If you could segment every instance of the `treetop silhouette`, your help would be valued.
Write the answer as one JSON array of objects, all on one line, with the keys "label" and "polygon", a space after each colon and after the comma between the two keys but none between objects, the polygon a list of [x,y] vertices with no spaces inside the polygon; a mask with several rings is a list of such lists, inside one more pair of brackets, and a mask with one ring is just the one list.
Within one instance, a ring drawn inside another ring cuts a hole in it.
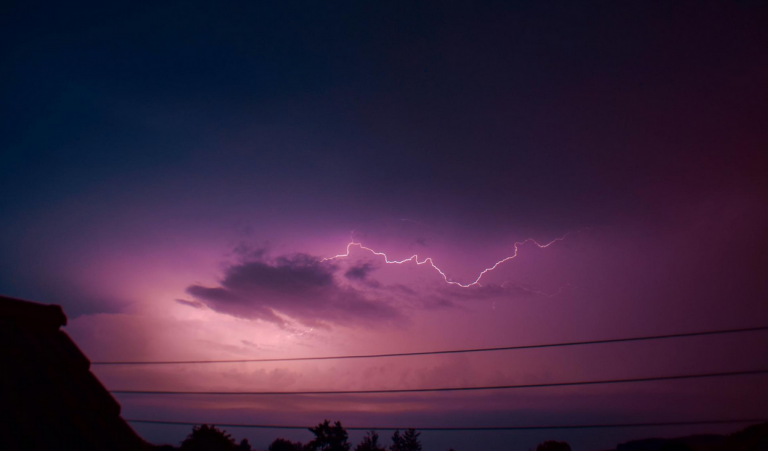
[{"label": "treetop silhouette", "polygon": [[213,425],[201,424],[203,425],[193,427],[192,431],[182,443],[180,449],[183,451],[234,451],[238,450],[235,440],[225,431],[220,430]]},{"label": "treetop silhouette", "polygon": [[370,430],[372,431],[367,432],[362,441],[356,446],[355,451],[386,451],[386,448],[380,445],[379,440],[379,435],[374,430]]},{"label": "treetop silhouette", "polygon": [[421,451],[422,447],[418,437],[421,434],[411,427],[405,431],[403,435],[401,435],[399,430],[395,431],[392,437],[391,451]]},{"label": "treetop silhouette", "polygon": [[277,438],[272,442],[268,448],[268,451],[302,451],[305,449],[304,445],[300,442],[292,442],[289,440],[281,438]]},{"label": "treetop silhouette", "polygon": [[313,428],[308,428],[316,437],[306,445],[306,449],[314,451],[349,451],[351,446],[348,442],[348,436],[347,432],[338,420],[331,426],[329,420],[325,420],[324,422]]}]

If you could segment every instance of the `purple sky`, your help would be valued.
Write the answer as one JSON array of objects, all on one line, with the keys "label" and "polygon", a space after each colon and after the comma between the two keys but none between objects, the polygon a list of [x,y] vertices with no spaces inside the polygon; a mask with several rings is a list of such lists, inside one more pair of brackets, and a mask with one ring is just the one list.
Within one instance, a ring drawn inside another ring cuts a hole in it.
[{"label": "purple sky", "polygon": [[[531,344],[768,325],[768,187],[766,181],[768,75],[766,7],[756,5],[682,3],[674,5],[571,3],[469,6],[349,3],[275,6],[252,3],[214,5],[168,2],[156,5],[8,6],[0,24],[4,51],[0,167],[0,293],[63,306],[71,321],[65,329],[92,360],[236,359],[401,352]],[[476,426],[765,417],[768,394],[763,376],[706,380],[482,393],[285,398],[119,396],[125,418],[215,422],[315,424],[326,418],[350,425]],[[320,390],[495,385],[756,369],[765,363],[766,333],[645,343],[379,360],[93,368],[109,389],[206,390]],[[605,449],[628,439],[736,429],[726,426],[657,429],[422,434],[427,450],[457,449],[526,450],[546,439],[567,439],[575,450]],[[344,258],[351,241],[397,260],[430,258],[449,280],[467,285],[497,262],[518,253],[468,288],[449,283],[429,264],[387,264],[385,258],[352,245]],[[177,443],[189,432],[187,427],[135,425],[147,440]],[[262,449],[278,435],[307,441],[309,432],[231,430]]]}]

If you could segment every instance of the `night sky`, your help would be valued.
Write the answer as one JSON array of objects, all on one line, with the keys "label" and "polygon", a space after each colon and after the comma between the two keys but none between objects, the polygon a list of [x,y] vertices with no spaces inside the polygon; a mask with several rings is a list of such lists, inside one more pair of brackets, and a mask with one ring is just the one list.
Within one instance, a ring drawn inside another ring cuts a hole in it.
[{"label": "night sky", "polygon": [[[518,345],[768,325],[768,6],[763,2],[224,2],[168,1],[164,2],[10,2],[0,8],[0,294],[62,305],[70,320],[65,329],[93,361],[235,359],[381,353]],[[314,425],[326,418],[352,426],[490,426],[766,417],[768,390],[764,375],[706,380],[487,392],[321,397],[242,397],[118,395],[124,417],[179,421]],[[628,344],[393,359],[250,364],[92,367],[107,388],[147,390],[324,390],[499,385],[755,369],[764,367],[768,333]],[[527,450],[546,439],[568,440],[575,451],[610,448],[627,439],[735,430],[733,426],[571,431],[423,433],[425,450]],[[262,449],[278,436],[307,441],[308,431],[229,430]],[[152,442],[179,443],[189,427],[133,425]],[[483,270],[514,254],[471,286]]]}]

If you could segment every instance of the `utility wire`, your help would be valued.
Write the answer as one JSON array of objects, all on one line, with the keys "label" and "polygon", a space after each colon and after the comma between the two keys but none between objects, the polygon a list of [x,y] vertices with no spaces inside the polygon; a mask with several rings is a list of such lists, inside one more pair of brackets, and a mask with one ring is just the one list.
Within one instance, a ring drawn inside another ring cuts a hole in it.
[{"label": "utility wire", "polygon": [[273,362],[327,360],[360,359],[400,357],[469,353],[504,351],[588,345],[631,342],[690,337],[765,331],[768,330],[768,326],[760,326],[756,327],[718,330],[685,333],[596,340],[515,346],[435,351],[378,354],[306,357],[280,358],[248,359],[218,360],[161,361],[101,361],[91,362],[92,365],[146,365],[189,364],[238,363]]},{"label": "utility wire", "polygon": [[206,391],[155,391],[133,390],[110,390],[114,394],[163,395],[289,395],[334,395],[367,394],[404,393],[466,391],[494,390],[554,387],[625,383],[632,383],[702,378],[756,375],[768,374],[768,369],[756,370],[710,373],[703,373],[639,378],[617,379],[531,384],[467,387],[426,388],[414,389],[393,389],[359,390],[306,391],[263,391],[257,392],[235,391],[224,392]]},{"label": "utility wire", "polygon": [[[636,423],[616,423],[565,425],[504,426],[476,427],[425,427],[413,428],[421,431],[497,431],[522,430],[569,429],[582,429],[615,428],[663,426],[699,425],[746,423],[760,423],[768,421],[764,419],[728,419],[726,420],[707,420],[685,421],[654,422]],[[192,426],[200,424],[214,424],[219,427],[240,428],[279,429],[309,429],[309,426],[282,425],[267,425],[232,423],[228,424],[207,422],[203,423],[197,422],[184,422],[137,419],[126,419],[126,421],[133,423]],[[358,426],[348,427],[343,429],[352,430],[404,430],[408,428],[402,427]]]}]

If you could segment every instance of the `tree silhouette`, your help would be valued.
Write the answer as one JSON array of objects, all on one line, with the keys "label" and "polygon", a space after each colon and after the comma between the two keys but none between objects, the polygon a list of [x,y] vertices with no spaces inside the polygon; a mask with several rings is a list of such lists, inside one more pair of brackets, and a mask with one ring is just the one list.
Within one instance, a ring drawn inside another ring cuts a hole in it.
[{"label": "tree silhouette", "polygon": [[213,425],[209,426],[204,424],[199,426],[193,426],[192,431],[182,443],[180,449],[183,451],[237,451],[237,446],[234,439],[226,431],[220,430]]},{"label": "tree silhouette", "polygon": [[404,434],[401,436],[399,430],[396,430],[392,437],[391,451],[421,451],[422,449],[420,442],[418,438],[420,434],[414,429],[411,428],[406,430]]},{"label": "tree silhouette", "polygon": [[551,440],[542,443],[537,446],[536,451],[571,451],[571,447],[566,442],[562,442]]},{"label": "tree silhouette", "polygon": [[392,445],[390,446],[390,450],[393,451],[403,451],[405,450],[402,436],[400,434],[399,430],[395,430],[392,437]]},{"label": "tree silhouette", "polygon": [[289,440],[278,438],[273,441],[269,446],[268,451],[304,451],[304,446],[299,442],[294,443]]},{"label": "tree silhouette", "polygon": [[408,451],[421,451],[422,447],[419,439],[420,433],[414,429],[410,428],[405,431],[404,437],[405,449]]},{"label": "tree silhouette", "polygon": [[365,436],[361,442],[356,446],[355,451],[386,451],[386,449],[379,444],[379,435],[375,431],[371,430],[372,431],[367,432]]},{"label": "tree silhouette", "polygon": [[348,442],[348,434],[339,421],[336,421],[332,427],[328,419],[317,426],[309,429],[316,437],[307,444],[306,448],[310,450],[319,451],[350,451],[350,445]]}]

